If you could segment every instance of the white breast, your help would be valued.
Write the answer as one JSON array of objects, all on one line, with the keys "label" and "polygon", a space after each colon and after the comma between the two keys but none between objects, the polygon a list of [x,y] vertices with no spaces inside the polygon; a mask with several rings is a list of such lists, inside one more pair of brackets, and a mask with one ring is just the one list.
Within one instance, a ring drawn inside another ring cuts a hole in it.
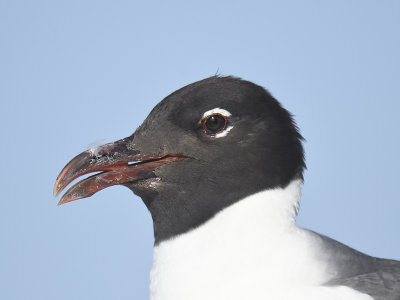
[{"label": "white breast", "polygon": [[150,290],[151,300],[235,300],[252,299],[295,300],[369,300],[374,298],[346,287],[326,287],[320,286],[332,276],[320,253],[318,242],[306,231],[296,226],[295,219],[300,197],[302,181],[296,180],[284,189],[269,190],[252,195],[223,210],[210,220],[198,228],[169,240],[162,242],[154,248],[154,255]]}]

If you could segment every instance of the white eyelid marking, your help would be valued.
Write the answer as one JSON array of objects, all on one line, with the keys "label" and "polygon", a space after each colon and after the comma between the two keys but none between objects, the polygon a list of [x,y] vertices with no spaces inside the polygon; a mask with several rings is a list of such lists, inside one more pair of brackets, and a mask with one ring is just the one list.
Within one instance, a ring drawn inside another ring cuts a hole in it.
[{"label": "white eyelid marking", "polygon": [[233,127],[234,126],[229,126],[226,128],[221,132],[218,133],[213,137],[218,138],[226,136]]},{"label": "white eyelid marking", "polygon": [[220,114],[226,117],[230,117],[231,115],[232,114],[228,111],[224,109],[219,108],[215,108],[205,112],[202,117],[202,119],[204,119],[209,116],[215,114]]},{"label": "white eyelid marking", "polygon": [[[232,114],[228,111],[224,109],[219,108],[215,108],[205,112],[202,117],[202,121],[203,120],[209,116],[215,114],[219,114],[227,118],[231,116]],[[227,126],[224,130],[210,137],[218,138],[225,137],[234,126]]]}]

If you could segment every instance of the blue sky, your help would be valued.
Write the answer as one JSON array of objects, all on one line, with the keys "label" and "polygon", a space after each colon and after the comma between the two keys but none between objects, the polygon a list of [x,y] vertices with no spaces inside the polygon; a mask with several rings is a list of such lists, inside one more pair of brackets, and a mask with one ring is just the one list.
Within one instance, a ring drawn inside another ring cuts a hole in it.
[{"label": "blue sky", "polygon": [[111,141],[130,135],[159,101],[177,88],[216,73],[238,76],[264,86],[294,114],[304,136],[308,169],[305,174],[303,197],[298,224],[330,236],[371,255],[400,259],[400,203],[399,199],[400,141],[399,125],[400,97],[400,1],[164,1],[16,1],[0,1],[0,100],[3,113],[0,119],[1,155],[3,159],[0,175],[0,299],[147,299],[153,242],[151,218],[141,200],[124,187],[111,187],[92,197],[59,207],[52,195],[53,183],[60,170],[72,157],[93,145]]}]

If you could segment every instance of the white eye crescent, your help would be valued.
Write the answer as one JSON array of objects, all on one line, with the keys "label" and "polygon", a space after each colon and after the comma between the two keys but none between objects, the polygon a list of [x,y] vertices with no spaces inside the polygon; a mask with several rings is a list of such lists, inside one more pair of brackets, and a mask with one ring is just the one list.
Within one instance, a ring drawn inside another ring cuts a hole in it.
[{"label": "white eye crescent", "polygon": [[214,108],[204,113],[200,122],[206,134],[210,135],[211,137],[218,138],[226,136],[233,127],[233,126],[229,125],[228,118],[232,115],[229,111],[219,108]]}]

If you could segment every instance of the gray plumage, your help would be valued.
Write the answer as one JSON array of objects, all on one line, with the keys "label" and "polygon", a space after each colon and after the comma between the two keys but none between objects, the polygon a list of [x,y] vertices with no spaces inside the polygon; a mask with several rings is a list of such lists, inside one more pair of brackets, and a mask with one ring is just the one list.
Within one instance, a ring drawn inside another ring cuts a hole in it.
[{"label": "gray plumage", "polygon": [[342,285],[347,286],[371,296],[376,300],[400,300],[400,261],[378,258],[366,255],[324,235],[313,232],[321,241],[326,257],[329,257],[330,266],[335,274],[333,278],[325,284],[331,286],[338,286]]}]

